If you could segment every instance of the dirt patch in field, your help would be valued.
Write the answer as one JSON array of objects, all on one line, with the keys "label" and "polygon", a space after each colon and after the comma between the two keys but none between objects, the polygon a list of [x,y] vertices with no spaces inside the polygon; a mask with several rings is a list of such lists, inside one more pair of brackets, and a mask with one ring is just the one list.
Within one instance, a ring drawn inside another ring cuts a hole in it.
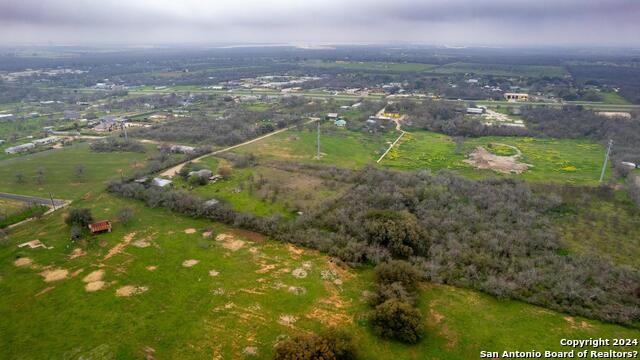
[{"label": "dirt patch in field", "polygon": [[233,235],[229,234],[220,234],[216,236],[216,241],[220,242],[223,247],[227,249],[235,252],[241,248],[245,245],[245,242],[241,240],[235,238]]},{"label": "dirt patch in field", "polygon": [[468,160],[464,160],[465,163],[469,164],[478,169],[486,169],[506,174],[511,173],[519,174],[529,169],[530,165],[518,161],[520,154],[518,154],[511,156],[500,156],[491,153],[483,147],[477,147],[469,156]]},{"label": "dirt patch in field", "polygon": [[116,296],[121,297],[128,297],[146,292],[149,289],[146,287],[140,286],[126,285],[116,290]]},{"label": "dirt patch in field", "polygon": [[149,271],[154,271],[159,267],[157,266],[148,266],[145,268]]},{"label": "dirt patch in field", "polygon": [[187,228],[189,229],[185,229],[184,232],[186,234],[192,234],[196,233],[196,229],[192,228]]},{"label": "dirt patch in field", "polygon": [[85,288],[86,292],[92,292],[100,290],[104,288],[106,284],[103,279],[105,271],[101,269],[92,272],[84,277],[82,281],[86,283]]},{"label": "dirt patch in field", "polygon": [[297,247],[291,244],[288,244],[287,247],[288,251],[293,255],[300,255],[304,253],[304,249]]},{"label": "dirt patch in field", "polygon": [[83,249],[79,248],[75,248],[72,252],[69,257],[69,259],[73,259],[84,256],[87,254]]},{"label": "dirt patch in field", "polygon": [[69,274],[69,271],[65,269],[54,269],[50,270],[46,270],[40,273],[40,274],[44,279],[45,282],[53,282],[62,280],[67,278]]},{"label": "dirt patch in field", "polygon": [[85,290],[88,292],[94,292],[100,290],[101,290],[105,287],[106,283],[103,281],[93,281],[95,282],[90,282],[85,285]]},{"label": "dirt patch in field", "polygon": [[124,236],[123,241],[118,244],[112,248],[108,252],[103,259],[103,261],[104,261],[122,252],[131,241],[132,241],[136,234],[136,232],[132,232]]},{"label": "dirt patch in field", "polygon": [[593,326],[584,321],[579,321],[581,322],[576,321],[573,317],[568,316],[564,318],[569,324],[572,329],[591,329]]},{"label": "dirt patch in field", "polygon": [[302,268],[297,268],[292,271],[292,275],[297,278],[306,278],[308,274],[306,270]]},{"label": "dirt patch in field", "polygon": [[272,264],[263,264],[260,269],[256,270],[255,272],[261,274],[266,273],[274,269],[278,265]]},{"label": "dirt patch in field", "polygon": [[217,277],[219,274],[219,272],[215,270],[210,270],[209,272],[209,276],[213,277]]},{"label": "dirt patch in field", "polygon": [[253,241],[257,243],[262,243],[266,241],[267,237],[262,234],[251,231],[240,229],[233,229],[230,233],[236,236],[245,238],[251,241]]},{"label": "dirt patch in field", "polygon": [[25,267],[30,266],[33,264],[33,260],[31,258],[25,257],[21,257],[14,261],[14,265],[18,267]]},{"label": "dirt patch in field", "polygon": [[306,314],[307,318],[319,321],[321,323],[326,326],[334,327],[344,325],[352,322],[352,318],[347,315],[343,313],[325,309],[321,308],[317,308]]},{"label": "dirt patch in field", "polygon": [[298,318],[292,315],[285,314],[280,316],[278,322],[279,323],[282,325],[287,326],[293,326],[293,325],[298,319]]},{"label": "dirt patch in field", "polygon": [[35,297],[39,297],[54,289],[56,287],[52,286],[48,286],[50,287],[47,287],[36,294]]},{"label": "dirt patch in field", "polygon": [[101,269],[92,272],[83,278],[83,282],[89,283],[92,282],[102,280],[103,277],[105,273],[105,271]]},{"label": "dirt patch in field", "polygon": [[183,261],[182,266],[185,267],[189,268],[194,266],[199,263],[199,260],[191,259]]},{"label": "dirt patch in field", "polygon": [[145,248],[150,246],[151,245],[148,241],[144,240],[138,240],[134,242],[133,241],[132,245],[139,248]]}]

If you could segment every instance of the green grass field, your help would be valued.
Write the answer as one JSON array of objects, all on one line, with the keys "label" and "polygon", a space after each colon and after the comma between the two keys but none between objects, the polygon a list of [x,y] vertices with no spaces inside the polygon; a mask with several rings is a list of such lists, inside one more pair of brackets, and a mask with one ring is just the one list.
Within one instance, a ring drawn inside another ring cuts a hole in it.
[{"label": "green grass field", "polygon": [[549,76],[561,77],[567,74],[566,69],[560,66],[528,65],[516,65],[494,64],[466,63],[451,63],[434,68],[432,72],[443,74],[470,73],[478,75],[511,76],[528,76],[532,77]]},{"label": "green grass field", "polygon": [[[463,175],[476,178],[500,175],[491,170],[479,170],[464,162],[467,157],[476,147],[481,146],[491,151],[491,147],[500,148],[504,144],[516,147],[523,153],[519,161],[533,166],[521,174],[501,175],[519,177],[525,180],[540,182],[557,182],[594,185],[598,183],[605,150],[601,145],[584,140],[552,139],[545,139],[514,137],[486,137],[466,139],[460,144],[456,144],[453,139],[445,135],[420,131],[411,133],[404,137],[396,148],[394,148],[380,164],[387,167],[404,170],[430,169],[435,170],[445,169],[454,170]],[[511,155],[511,153],[503,153],[498,155]],[[607,175],[611,172],[608,168]]]},{"label": "green grass field", "polygon": [[566,200],[569,205],[568,212],[557,218],[556,223],[563,240],[568,246],[569,251],[584,255],[603,257],[615,263],[631,266],[635,268],[640,268],[640,211],[624,191],[617,191],[613,200],[607,201],[597,199],[583,202],[580,198]]},{"label": "green grass field", "polygon": [[[382,135],[367,134],[341,129],[327,123],[321,130],[321,159],[318,163],[354,168],[375,162],[388,146],[387,142],[393,141],[398,133],[392,132]],[[316,162],[316,133],[313,127],[308,127],[304,130],[300,131],[293,130],[284,132],[255,143],[239,148],[234,152],[243,153],[252,153],[260,158],[288,160],[303,162]]]},{"label": "green grass field", "polygon": [[[50,192],[55,198],[70,199],[76,199],[88,192],[100,192],[108,179],[119,178],[122,174],[126,175],[134,173],[137,169],[143,166],[149,154],[142,153],[99,153],[91,151],[88,144],[79,144],[63,149],[28,155],[18,158],[0,161],[0,191],[12,193],[48,197]],[[84,175],[77,178],[75,168],[81,164],[84,168]],[[41,184],[37,180],[37,173],[40,168],[43,173]],[[24,181],[18,183],[17,174],[22,174]]]},{"label": "green grass field", "polygon": [[424,72],[429,71],[437,67],[437,65],[417,63],[398,63],[376,62],[334,61],[310,60],[302,62],[302,65],[306,66],[326,68],[341,68],[359,70],[371,70],[369,71],[377,70],[391,72]]},{"label": "green grass field", "polygon": [[5,216],[14,212],[21,209],[27,205],[24,202],[15,200],[5,199],[0,199],[0,215],[4,215]]},{"label": "green grass field", "polygon": [[[373,337],[366,323],[367,306],[362,292],[372,288],[372,270],[351,270],[335,265],[324,255],[266,239],[257,234],[236,230],[206,221],[187,218],[102,194],[95,194],[75,205],[91,207],[96,219],[113,219],[121,207],[134,209],[134,219],[128,226],[115,221],[114,232],[93,237],[85,245],[71,244],[62,213],[58,212],[13,230],[0,249],[0,334],[0,352],[8,358],[33,359],[65,358],[136,359],[150,355],[156,358],[214,359],[270,358],[278,337],[319,330],[328,326],[339,326],[353,334],[365,359],[475,359],[481,350],[561,349],[558,343],[561,338],[616,337],[639,337],[640,331],[573,317],[514,301],[501,301],[473,291],[435,285],[423,286],[419,307],[423,312],[427,335],[422,343],[411,347]],[[16,244],[37,238],[54,249],[17,249]],[[99,290],[87,292],[87,275],[103,270]],[[46,283],[42,272],[56,270],[61,279]],[[117,296],[124,286],[133,286],[139,291],[129,296]],[[32,264],[19,267],[13,261],[27,256]],[[87,254],[70,258],[78,246]],[[191,268],[183,265],[185,260],[198,260]],[[211,231],[211,239],[202,235]]]}]

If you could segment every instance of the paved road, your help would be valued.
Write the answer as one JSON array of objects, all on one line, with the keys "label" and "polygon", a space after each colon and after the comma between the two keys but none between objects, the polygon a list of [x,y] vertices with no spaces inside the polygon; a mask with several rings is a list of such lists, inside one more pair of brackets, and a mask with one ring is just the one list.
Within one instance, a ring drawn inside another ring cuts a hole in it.
[{"label": "paved road", "polygon": [[[43,198],[31,196],[15,194],[7,193],[0,193],[0,198],[5,199],[20,201],[28,203],[33,203],[50,206],[51,204],[51,198]],[[52,199],[56,207],[62,206],[67,202],[59,199]]]}]

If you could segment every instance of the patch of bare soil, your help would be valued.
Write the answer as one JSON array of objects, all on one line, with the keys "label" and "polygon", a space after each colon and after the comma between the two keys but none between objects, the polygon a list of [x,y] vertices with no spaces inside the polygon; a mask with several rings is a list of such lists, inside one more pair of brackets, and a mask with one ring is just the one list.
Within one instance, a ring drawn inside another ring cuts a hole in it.
[{"label": "patch of bare soil", "polygon": [[210,270],[209,272],[209,276],[214,277],[218,276],[219,274],[219,272],[215,270]]},{"label": "patch of bare soil", "polygon": [[104,288],[106,284],[103,280],[103,275],[104,277],[105,271],[101,269],[92,272],[83,278],[83,282],[86,282],[85,289],[88,292],[92,292],[100,290]]},{"label": "patch of bare soil", "polygon": [[307,291],[306,288],[302,287],[289,286],[287,291],[296,295],[302,295],[306,294]]},{"label": "patch of bare soil", "polygon": [[121,242],[112,248],[108,252],[103,259],[103,261],[104,261],[118,254],[124,250],[128,244],[132,241],[136,234],[136,232],[133,232],[126,235]]},{"label": "patch of bare soil", "polygon": [[41,276],[43,276],[45,282],[52,282],[61,280],[65,279],[69,275],[69,271],[65,269],[55,269],[49,270],[49,269],[40,273]]},{"label": "patch of bare soil", "polygon": [[247,230],[239,229],[234,229],[230,232],[234,235],[239,237],[243,237],[251,241],[253,241],[257,243],[262,243],[266,241],[266,236],[262,234],[255,232]]},{"label": "patch of bare soil", "polygon": [[241,248],[245,245],[245,242],[241,240],[235,238],[233,235],[229,234],[220,234],[216,236],[216,241],[221,242],[223,247],[227,249],[235,252]]},{"label": "patch of bare soil", "polygon": [[292,315],[285,314],[280,316],[278,322],[279,323],[282,325],[287,326],[293,326],[293,325],[298,319],[298,318]]},{"label": "patch of bare soil", "polygon": [[149,271],[154,271],[159,267],[155,266],[148,266],[145,268]]},{"label": "patch of bare soil", "polygon": [[248,346],[243,349],[243,354],[249,356],[257,356],[258,354],[258,348],[254,346]]},{"label": "patch of bare soil", "polygon": [[88,283],[96,281],[102,280],[103,277],[105,273],[105,271],[101,269],[92,272],[83,278],[83,282]]},{"label": "patch of bare soil", "polygon": [[133,246],[140,248],[145,248],[150,246],[152,244],[147,241],[143,239],[144,240],[138,240],[132,243]]},{"label": "patch of bare soil", "polygon": [[211,238],[213,233],[212,231],[206,231],[202,233],[202,236],[205,238]]},{"label": "patch of bare soil", "polygon": [[74,278],[75,277],[82,273],[85,270],[82,268],[79,269],[70,274],[70,277]]},{"label": "patch of bare soil", "polygon": [[87,254],[83,249],[79,248],[75,248],[72,252],[69,257],[69,259],[73,259],[84,256]]},{"label": "patch of bare soil", "polygon": [[149,289],[146,287],[140,286],[126,285],[116,290],[116,296],[121,297],[128,297],[146,292]]},{"label": "patch of bare soil", "polygon": [[288,244],[287,247],[289,252],[294,255],[300,255],[304,253],[304,249],[297,247],[291,244]]},{"label": "patch of bare soil", "polygon": [[584,321],[577,322],[574,317],[568,316],[564,318],[569,324],[572,329],[589,329],[593,326]]},{"label": "patch of bare soil", "polygon": [[277,267],[276,266],[275,264],[263,264],[260,269],[256,270],[255,272],[260,274],[269,272],[270,271]]},{"label": "patch of bare soil", "polygon": [[196,229],[192,228],[187,228],[189,229],[185,229],[184,232],[186,234],[192,234],[196,233]]},{"label": "patch of bare soil", "polygon": [[306,278],[308,274],[306,270],[302,268],[297,268],[292,271],[292,275],[297,278]]},{"label": "patch of bare soil", "polygon": [[14,261],[14,265],[18,267],[25,267],[30,266],[33,264],[33,260],[31,258],[25,257],[21,257]]},{"label": "patch of bare soil", "polygon": [[45,288],[36,294],[35,297],[39,297],[54,289],[56,287],[52,286],[50,286]]},{"label": "patch of bare soil", "polygon": [[479,169],[487,169],[506,174],[511,173],[519,174],[527,170],[531,165],[519,162],[518,160],[520,156],[519,154],[511,156],[500,156],[491,153],[483,147],[477,147],[469,156],[469,158],[463,161]]},{"label": "patch of bare soil", "polygon": [[185,267],[189,268],[192,267],[198,263],[199,263],[199,260],[191,259],[183,261],[182,266]]},{"label": "patch of bare soil", "polygon": [[85,290],[88,292],[94,292],[103,289],[105,286],[106,285],[104,281],[93,281],[95,282],[90,282],[85,285]]}]

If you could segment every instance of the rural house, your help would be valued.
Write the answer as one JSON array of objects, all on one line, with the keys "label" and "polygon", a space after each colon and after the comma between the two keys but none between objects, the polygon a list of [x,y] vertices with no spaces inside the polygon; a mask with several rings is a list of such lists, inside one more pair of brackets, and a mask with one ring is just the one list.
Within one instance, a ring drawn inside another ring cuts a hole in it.
[{"label": "rural house", "polygon": [[91,233],[94,234],[105,232],[111,232],[112,230],[112,225],[110,221],[108,220],[102,220],[104,221],[99,221],[88,225],[88,227]]}]

